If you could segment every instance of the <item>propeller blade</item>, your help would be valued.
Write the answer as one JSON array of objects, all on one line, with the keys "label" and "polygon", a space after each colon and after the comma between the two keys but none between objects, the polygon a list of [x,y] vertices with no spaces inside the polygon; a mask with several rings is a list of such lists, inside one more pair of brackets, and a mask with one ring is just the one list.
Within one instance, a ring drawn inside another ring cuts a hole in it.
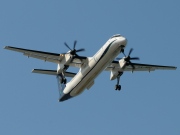
[{"label": "propeller blade", "polygon": [[121,51],[126,58],[125,52],[124,54],[124,49],[121,49]]},{"label": "propeller blade", "polygon": [[140,58],[138,57],[134,57],[130,58],[130,60],[140,60]]},{"label": "propeller blade", "polygon": [[[129,51],[128,56],[125,55],[124,50],[123,48],[121,51],[124,55],[126,57],[122,58],[128,63],[126,64],[129,65],[133,68],[134,71],[135,67],[133,63],[132,64],[130,60],[140,60],[140,58],[138,57],[130,57],[131,54],[133,50],[133,49],[132,47]],[[120,60],[121,58],[116,58],[116,60]]]},{"label": "propeller blade", "polygon": [[131,48],[129,52],[128,56],[130,56],[133,50],[133,48]]},{"label": "propeller blade", "polygon": [[124,55],[126,57],[125,53],[123,52],[122,52]]},{"label": "propeller blade", "polygon": [[75,47],[76,49],[77,40],[74,41],[73,49],[70,48],[66,42],[64,42],[64,45],[71,51],[69,51],[66,53],[61,53],[64,54],[70,54],[74,56],[78,56],[77,53],[77,52],[81,52],[86,50],[83,48],[76,50]]},{"label": "propeller blade", "polygon": [[77,42],[75,39],[74,44],[73,50],[74,49],[75,50]]},{"label": "propeller blade", "polygon": [[72,49],[68,46],[66,42],[64,43],[66,47],[72,51]]},{"label": "propeller blade", "polygon": [[76,50],[76,52],[81,52],[86,50],[83,48],[81,49]]}]

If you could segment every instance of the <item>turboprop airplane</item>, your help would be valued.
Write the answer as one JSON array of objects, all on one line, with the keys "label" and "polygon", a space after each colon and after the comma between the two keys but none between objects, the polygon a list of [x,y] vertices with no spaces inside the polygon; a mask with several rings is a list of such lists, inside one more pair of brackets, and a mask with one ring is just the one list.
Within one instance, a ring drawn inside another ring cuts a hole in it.
[{"label": "turboprop airplane", "polygon": [[[121,90],[121,85],[119,85],[121,75],[127,71],[135,72],[136,71],[147,71],[149,72],[157,70],[176,70],[177,67],[171,66],[152,65],[146,64],[134,63],[130,60],[139,60],[139,58],[130,56],[133,50],[132,47],[127,55],[125,55],[124,50],[127,44],[127,39],[119,34],[116,34],[109,39],[100,49],[93,57],[80,56],[76,53],[86,50],[82,49],[75,50],[77,41],[75,41],[72,50],[65,42],[65,46],[70,50],[66,53],[60,53],[62,54],[55,53],[45,52],[14,47],[9,46],[5,46],[5,50],[6,49],[23,53],[26,56],[35,58],[55,63],[57,64],[57,70],[53,70],[35,69],[32,70],[33,73],[38,73],[52,75],[58,76],[57,77],[59,89],[59,96],[60,94],[59,102],[67,100],[80,94],[86,89],[90,89],[93,85],[96,78],[102,71],[110,71],[110,80],[117,79],[117,83],[115,86],[115,90]],[[80,68],[78,73],[67,72],[68,67],[75,67]],[[120,59],[114,60],[119,53],[123,53],[124,57]],[[66,77],[71,77],[72,79],[67,83]]]}]

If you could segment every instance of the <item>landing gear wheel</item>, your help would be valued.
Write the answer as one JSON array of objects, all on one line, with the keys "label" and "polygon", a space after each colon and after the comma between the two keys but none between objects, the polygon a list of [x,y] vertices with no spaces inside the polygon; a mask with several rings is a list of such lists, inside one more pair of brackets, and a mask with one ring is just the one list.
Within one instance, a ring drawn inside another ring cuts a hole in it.
[{"label": "landing gear wheel", "polygon": [[118,88],[119,92],[121,89],[121,85],[119,85]]},{"label": "landing gear wheel", "polygon": [[62,78],[61,80],[61,84],[66,84],[67,81],[66,78]]},{"label": "landing gear wheel", "polygon": [[61,85],[63,83],[63,79],[61,77],[60,83],[61,81]]},{"label": "landing gear wheel", "polygon": [[117,77],[117,84],[115,86],[115,90],[119,90],[120,92],[121,88],[121,85],[119,85],[120,80],[120,76],[124,73],[123,72],[119,72],[119,73]]},{"label": "landing gear wheel", "polygon": [[65,77],[64,82],[65,85],[67,83],[67,79]]},{"label": "landing gear wheel", "polygon": [[118,88],[118,85],[115,85],[115,90],[119,89]]},{"label": "landing gear wheel", "polygon": [[115,90],[119,90],[120,92],[121,88],[121,85],[115,85]]}]

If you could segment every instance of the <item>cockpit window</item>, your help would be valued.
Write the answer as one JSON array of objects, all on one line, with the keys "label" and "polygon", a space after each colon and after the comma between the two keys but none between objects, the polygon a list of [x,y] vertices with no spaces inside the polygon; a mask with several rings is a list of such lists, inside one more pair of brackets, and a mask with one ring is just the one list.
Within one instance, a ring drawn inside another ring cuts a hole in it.
[{"label": "cockpit window", "polygon": [[115,34],[117,35],[113,35],[111,38],[117,37],[121,37],[121,35],[119,34]]}]

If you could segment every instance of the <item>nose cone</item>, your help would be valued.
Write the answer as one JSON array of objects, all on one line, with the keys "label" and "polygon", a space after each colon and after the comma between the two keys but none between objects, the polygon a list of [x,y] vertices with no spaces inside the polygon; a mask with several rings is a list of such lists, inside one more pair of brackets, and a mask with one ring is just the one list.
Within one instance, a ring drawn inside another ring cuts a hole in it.
[{"label": "nose cone", "polygon": [[124,37],[122,37],[121,42],[122,45],[126,46],[127,42],[127,39]]},{"label": "nose cone", "polygon": [[64,94],[60,97],[59,102],[61,102],[69,99],[73,97],[70,95],[70,93],[66,94]]}]

